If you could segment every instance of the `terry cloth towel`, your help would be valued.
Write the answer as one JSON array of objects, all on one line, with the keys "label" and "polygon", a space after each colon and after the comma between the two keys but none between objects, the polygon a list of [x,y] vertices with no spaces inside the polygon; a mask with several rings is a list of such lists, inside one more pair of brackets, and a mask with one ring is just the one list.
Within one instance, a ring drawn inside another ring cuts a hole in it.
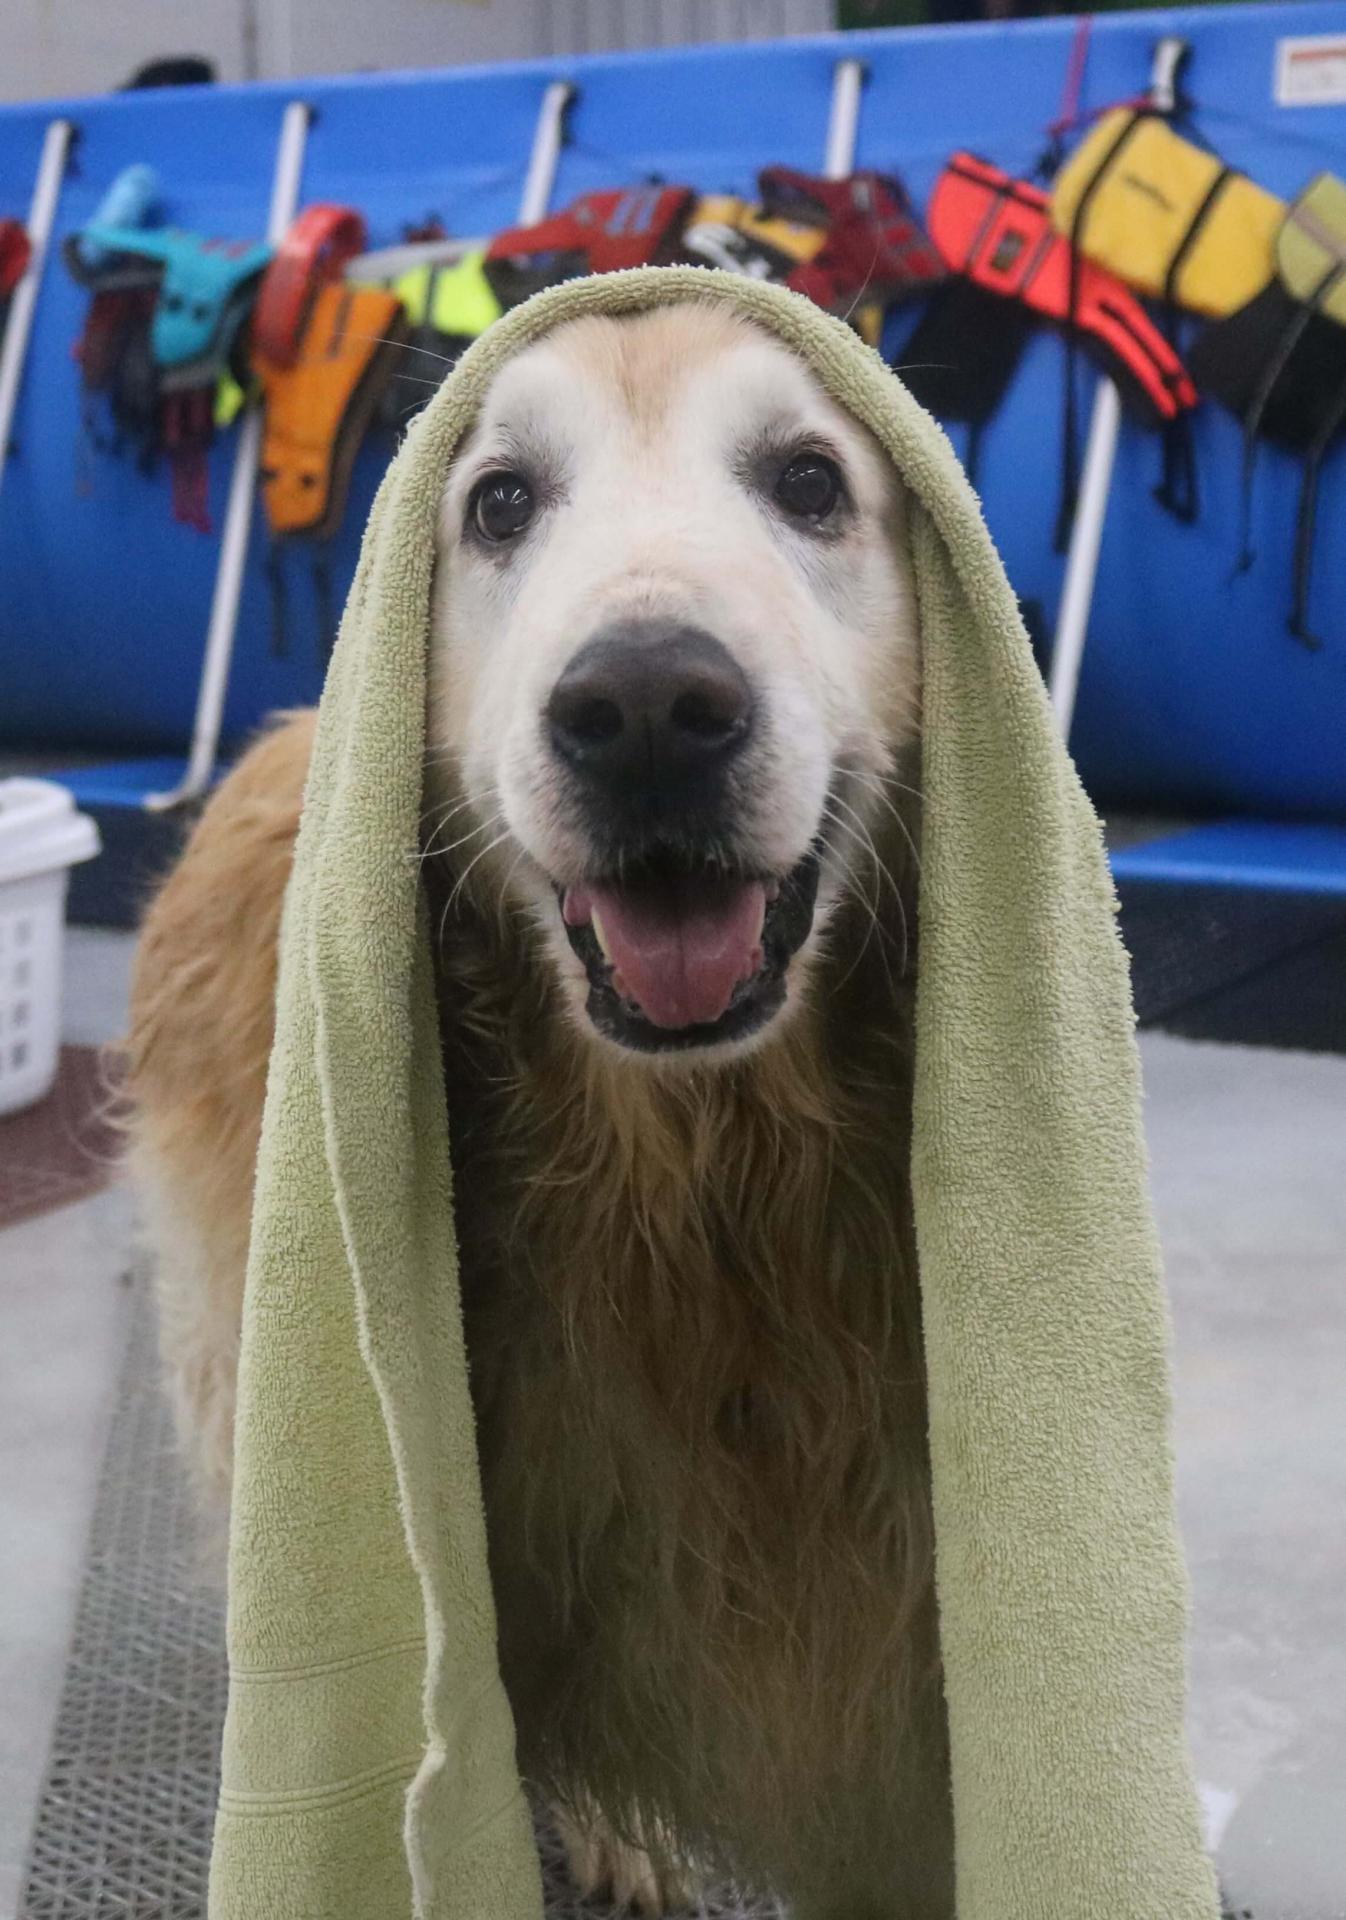
[{"label": "terry cloth towel", "polygon": [[1164,1300],[1146,1188],[1132,1011],[1098,825],[1059,740],[1008,583],[944,434],[845,325],[786,290],[697,268],[657,268],[568,283],[511,312],[474,345],[414,425],[376,503],[325,693],[282,936],[278,1020],[260,1155],[243,1339],[230,1574],[231,1689],[212,1877],[213,1920],[537,1920],[539,1876],[493,1644],[493,1616],[454,1259],[447,1131],[426,918],[416,892],[428,620],[436,512],[449,462],[496,369],[538,335],[584,313],[626,314],[669,301],[723,302],[784,340],[887,448],[910,491],[924,661],[924,819],[913,1175],[929,1371],[939,1601],[951,1748],[959,1920],[1215,1920],[1183,1736],[1185,1583],[1173,1518]]}]

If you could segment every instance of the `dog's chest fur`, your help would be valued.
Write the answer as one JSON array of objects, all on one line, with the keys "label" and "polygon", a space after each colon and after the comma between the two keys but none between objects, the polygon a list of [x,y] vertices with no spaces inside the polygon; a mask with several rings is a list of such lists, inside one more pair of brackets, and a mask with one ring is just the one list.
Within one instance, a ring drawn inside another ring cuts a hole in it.
[{"label": "dog's chest fur", "polygon": [[526,1773],[558,1797],[594,1796],[609,1814],[656,1822],[781,1883],[820,1841],[800,1807],[862,1804],[864,1776],[906,1773],[889,1749],[936,1689],[924,1396],[910,1223],[906,1022],[879,969],[862,961],[820,1018],[805,1013],[787,1036],[738,1066],[668,1076],[607,1058],[567,1028],[541,966],[520,964],[483,920],[450,937],[441,976],[464,1298],[504,1670]]}]

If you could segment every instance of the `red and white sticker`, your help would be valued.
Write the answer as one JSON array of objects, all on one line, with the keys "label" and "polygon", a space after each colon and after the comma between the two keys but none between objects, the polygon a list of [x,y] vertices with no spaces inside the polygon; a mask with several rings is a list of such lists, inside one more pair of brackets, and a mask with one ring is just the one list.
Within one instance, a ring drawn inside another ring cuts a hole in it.
[{"label": "red and white sticker", "polygon": [[1346,103],[1346,35],[1335,34],[1284,38],[1278,40],[1276,46],[1275,102],[1282,106],[1338,105]]}]

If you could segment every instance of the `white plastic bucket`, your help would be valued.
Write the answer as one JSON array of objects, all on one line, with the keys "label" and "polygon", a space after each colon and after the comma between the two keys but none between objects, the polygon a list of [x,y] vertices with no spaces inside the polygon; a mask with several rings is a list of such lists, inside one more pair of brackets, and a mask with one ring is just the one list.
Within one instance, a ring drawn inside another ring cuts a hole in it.
[{"label": "white plastic bucket", "polygon": [[10,1113],[38,1101],[49,1091],[57,1071],[61,1023],[61,990],[65,906],[70,866],[93,857],[99,850],[99,835],[92,819],[76,811],[72,794],[56,783],[26,778],[0,779],[0,1114]]}]

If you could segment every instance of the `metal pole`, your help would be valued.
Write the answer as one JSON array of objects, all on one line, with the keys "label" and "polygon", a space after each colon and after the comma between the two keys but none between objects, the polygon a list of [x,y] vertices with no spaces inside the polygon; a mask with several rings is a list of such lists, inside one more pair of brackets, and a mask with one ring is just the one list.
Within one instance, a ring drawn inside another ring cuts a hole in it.
[{"label": "metal pole", "polygon": [[519,206],[518,222],[520,226],[535,224],[544,218],[548,210],[563,141],[565,113],[576,91],[568,81],[554,81],[547,87],[540,109],[528,168]]},{"label": "metal pole", "polygon": [[[260,411],[249,408],[241,422],[228,496],[202,666],[190,753],[183,781],[172,791],[147,795],[144,804],[150,811],[163,811],[201,795],[209,786],[214,770],[241,597],[250,534],[263,427]],[[279,246],[297,210],[311,110],[305,102],[291,102],[285,109],[278,145],[267,228],[268,243]]]},{"label": "metal pole", "polygon": [[0,355],[0,484],[8,461],[12,429],[35,309],[74,129],[72,122],[61,119],[50,122],[46,130],[26,227],[30,251],[28,267],[12,295]]},{"label": "metal pole", "polygon": [[[1120,428],[1121,406],[1118,388],[1105,377],[1098,383],[1086,446],[1080,491],[1068,552],[1048,681],[1050,697],[1064,739],[1069,739],[1091,609],[1103,528],[1107,511]],[[1157,112],[1171,115],[1176,106],[1179,75],[1189,44],[1176,36],[1164,36],[1156,46],[1148,98]]]},{"label": "metal pole", "polygon": [[1069,547],[1049,677],[1050,697],[1064,738],[1069,738],[1119,435],[1121,407],[1117,386],[1106,377],[1098,383],[1091,419],[1075,519]]},{"label": "metal pole", "polygon": [[824,173],[829,180],[843,179],[853,171],[858,127],[861,94],[865,73],[864,63],[854,57],[838,61],[834,71],[833,89],[825,152]]}]

